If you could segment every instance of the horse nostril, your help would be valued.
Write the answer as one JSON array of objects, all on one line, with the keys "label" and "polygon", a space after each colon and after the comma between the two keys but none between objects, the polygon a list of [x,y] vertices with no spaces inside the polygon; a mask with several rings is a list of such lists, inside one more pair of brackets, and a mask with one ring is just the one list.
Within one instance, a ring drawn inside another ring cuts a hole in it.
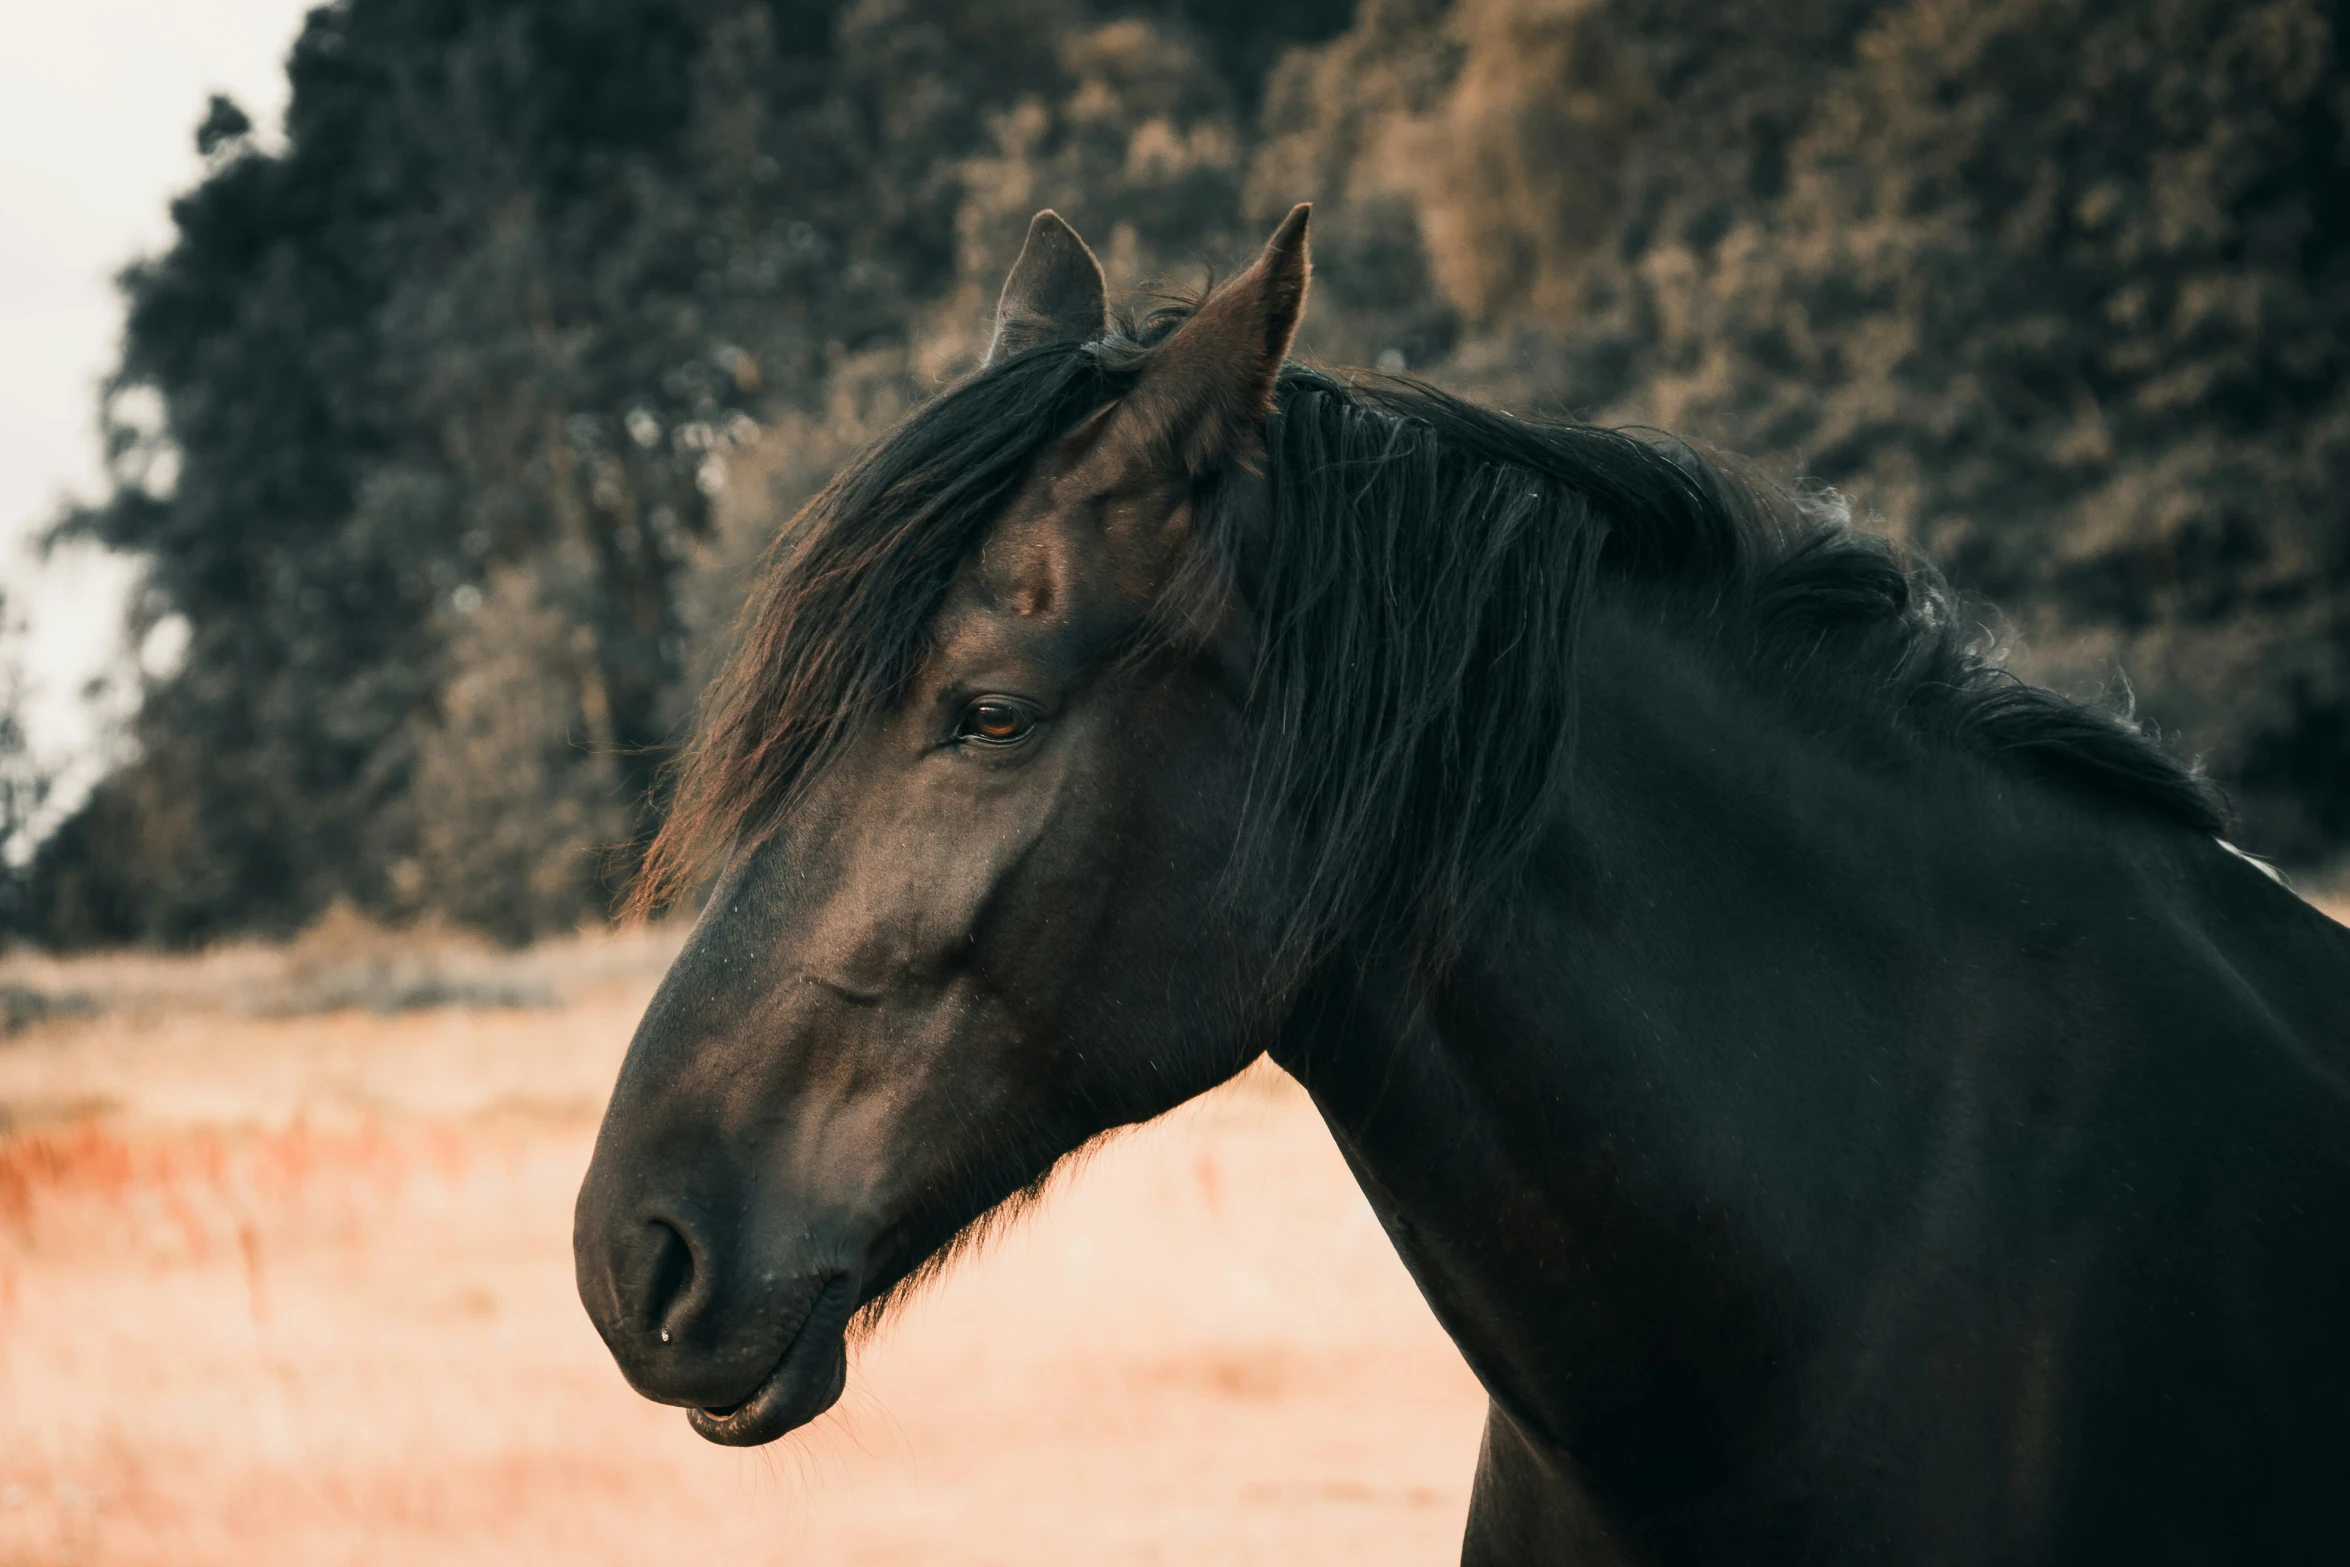
[{"label": "horse nostril", "polygon": [[652,1219],[654,1253],[647,1283],[646,1325],[658,1329],[661,1342],[671,1342],[672,1329],[668,1319],[691,1290],[696,1266],[693,1249],[681,1231],[669,1221]]}]

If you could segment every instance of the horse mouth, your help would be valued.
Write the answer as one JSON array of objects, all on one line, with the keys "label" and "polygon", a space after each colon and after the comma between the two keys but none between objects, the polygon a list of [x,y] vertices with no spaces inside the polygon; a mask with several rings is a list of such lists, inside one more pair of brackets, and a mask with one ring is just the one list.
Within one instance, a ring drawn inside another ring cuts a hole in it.
[{"label": "horse mouth", "polygon": [[837,1275],[824,1285],[799,1327],[761,1383],[743,1400],[731,1406],[689,1409],[688,1423],[698,1435],[715,1444],[746,1447],[768,1443],[816,1419],[835,1403],[846,1386],[845,1328],[854,1303],[851,1280]]}]

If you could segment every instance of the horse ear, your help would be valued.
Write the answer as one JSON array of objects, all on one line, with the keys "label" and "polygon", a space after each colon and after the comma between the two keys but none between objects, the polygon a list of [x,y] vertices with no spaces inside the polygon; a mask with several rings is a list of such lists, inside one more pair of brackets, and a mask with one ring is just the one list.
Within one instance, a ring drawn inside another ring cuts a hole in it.
[{"label": "horse ear", "polygon": [[1048,208],[1033,217],[1022,249],[1009,274],[1000,297],[995,332],[982,365],[993,365],[1015,354],[1050,343],[1084,341],[1101,335],[1108,329],[1104,272],[1090,249],[1066,222]]},{"label": "horse ear", "polygon": [[1276,380],[1302,315],[1310,271],[1307,235],[1311,204],[1299,204],[1288,214],[1249,269],[1215,292],[1149,357],[1125,407],[1168,446],[1187,470],[1197,477],[1235,460],[1251,461],[1273,408]]}]

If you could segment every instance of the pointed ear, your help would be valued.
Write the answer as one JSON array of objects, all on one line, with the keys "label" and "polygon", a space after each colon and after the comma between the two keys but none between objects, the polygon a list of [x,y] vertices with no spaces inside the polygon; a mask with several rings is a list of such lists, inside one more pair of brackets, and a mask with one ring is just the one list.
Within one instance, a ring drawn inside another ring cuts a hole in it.
[{"label": "pointed ear", "polygon": [[1125,404],[1126,413],[1163,442],[1190,473],[1198,477],[1234,461],[1253,463],[1265,422],[1273,410],[1276,379],[1303,312],[1310,270],[1307,236],[1310,203],[1294,207],[1249,268],[1215,293],[1151,354]]},{"label": "pointed ear", "polygon": [[1049,208],[1036,214],[1000,296],[995,332],[982,365],[992,365],[1020,352],[1050,343],[1084,341],[1101,335],[1107,328],[1105,279],[1097,259],[1073,229]]}]

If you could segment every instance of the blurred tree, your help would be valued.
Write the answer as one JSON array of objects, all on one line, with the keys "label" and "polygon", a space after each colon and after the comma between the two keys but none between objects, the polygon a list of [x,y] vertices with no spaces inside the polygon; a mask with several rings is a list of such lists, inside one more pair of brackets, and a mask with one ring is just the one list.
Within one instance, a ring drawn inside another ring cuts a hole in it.
[{"label": "blurred tree", "polygon": [[595,565],[576,551],[569,562],[542,562],[537,569],[493,568],[485,591],[461,597],[444,644],[450,669],[430,721],[421,725],[410,805],[416,820],[412,858],[395,867],[408,902],[513,943],[576,923],[596,902],[600,849],[625,843],[630,823],[594,633]]},{"label": "blurred tree", "polygon": [[129,328],[109,402],[114,491],[61,526],[139,555],[149,571],[135,629],[184,616],[188,656],[145,690],[134,753],[40,852],[31,910],[54,939],[184,939],[300,924],[340,897],[379,917],[440,913],[520,939],[597,913],[658,804],[656,764],[724,634],[748,559],[839,456],[976,358],[1002,271],[1036,206],[1068,213],[1124,280],[1195,284],[1201,258],[1236,264],[1294,199],[1318,200],[1311,352],[1431,375],[1469,391],[1674,426],[1821,476],[2015,608],[2046,671],[2093,680],[2119,664],[2243,800],[2252,845],[2306,859],[2350,843],[2350,524],[2337,475],[2350,451],[2345,59],[2330,0],[1318,0],[1283,8],[1190,0],[339,0],[314,12],[293,52],[284,150],[259,147],[241,109],[215,98],[196,132],[209,172],[176,206],[174,248],[126,274]]},{"label": "blurred tree", "polygon": [[1736,0],[1368,0],[1350,33],[1288,63],[1274,85],[1256,186],[1301,169],[1347,204],[1324,228],[1345,234],[1377,213],[1398,256],[1423,255],[1429,289],[1466,319],[1467,336],[1431,373],[1521,402],[1558,401],[1755,451],[1832,483],[2016,613],[2036,672],[2080,685],[2128,672],[2150,717],[2183,735],[2239,800],[2247,843],[2291,860],[2315,859],[2350,842],[2350,431],[2350,63],[2329,1],[1815,0],[1791,7]]},{"label": "blurred tree", "polygon": [[31,749],[23,721],[25,690],[22,667],[14,652],[24,626],[10,611],[5,595],[0,593],[0,942],[24,932],[28,923],[26,884],[32,840],[53,781]]},{"label": "blurred tree", "polygon": [[[991,0],[945,8],[898,0],[340,0],[313,13],[292,53],[284,151],[262,151],[237,105],[215,97],[196,131],[209,175],[174,207],[177,243],[124,276],[130,322],[111,401],[115,492],[61,525],[147,562],[143,623],[184,615],[192,631],[183,668],[148,689],[135,726],[136,755],[47,846],[35,882],[56,938],[191,940],[234,927],[294,927],[340,897],[378,915],[438,911],[521,937],[598,912],[609,889],[585,869],[594,850],[618,878],[655,799],[659,754],[688,703],[686,630],[713,509],[777,420],[804,429],[840,378],[901,403],[951,364],[908,361],[910,334],[946,319],[963,280],[1026,221],[989,204],[1021,180],[1189,260],[1201,235],[1230,225],[1254,81],[1283,45],[1342,27],[1346,3],[1256,9],[1185,0],[1104,25],[1082,0]],[[519,902],[488,901],[480,883],[565,852],[572,871],[532,871]],[[457,784],[504,743],[514,772],[491,788]]]},{"label": "blurred tree", "polygon": [[[452,675],[448,608],[502,570],[534,572],[555,555],[586,564],[561,593],[594,655],[547,675],[574,685],[553,707],[604,713],[609,786],[623,803],[647,797],[657,750],[678,717],[675,577],[761,410],[816,399],[830,358],[902,332],[914,305],[952,274],[956,191],[936,152],[977,143],[982,112],[1050,74],[1065,7],[1029,0],[938,13],[872,0],[683,5],[674,0],[346,0],[314,12],[293,52],[284,152],[256,151],[234,106],[215,100],[198,137],[215,166],[174,208],[177,244],[124,277],[130,312],[116,404],[152,390],[160,421],[115,420],[116,492],[61,527],[142,557],[152,615],[183,614],[193,630],[184,668],[148,691],[136,724],[138,760],[106,783],[42,858],[48,921],[58,937],[192,939],[232,926],[291,927],[342,895],[380,912],[462,899],[418,877],[419,758]],[[509,793],[468,808],[528,810]],[[584,894],[562,923],[597,909]]]},{"label": "blurred tree", "polygon": [[2335,7],[2324,0],[2155,0],[2125,7],[2064,0],[1905,0],[1874,17],[1787,151],[1784,191],[1757,212],[1737,214],[1712,245],[1649,246],[1631,260],[1613,329],[1653,416],[1780,451],[1855,495],[2018,614],[2048,654],[2042,668],[2082,680],[2126,669],[2151,716],[2184,735],[2236,794],[2250,845],[2305,861],[2350,838],[2350,564],[2350,194],[2350,86]]}]

